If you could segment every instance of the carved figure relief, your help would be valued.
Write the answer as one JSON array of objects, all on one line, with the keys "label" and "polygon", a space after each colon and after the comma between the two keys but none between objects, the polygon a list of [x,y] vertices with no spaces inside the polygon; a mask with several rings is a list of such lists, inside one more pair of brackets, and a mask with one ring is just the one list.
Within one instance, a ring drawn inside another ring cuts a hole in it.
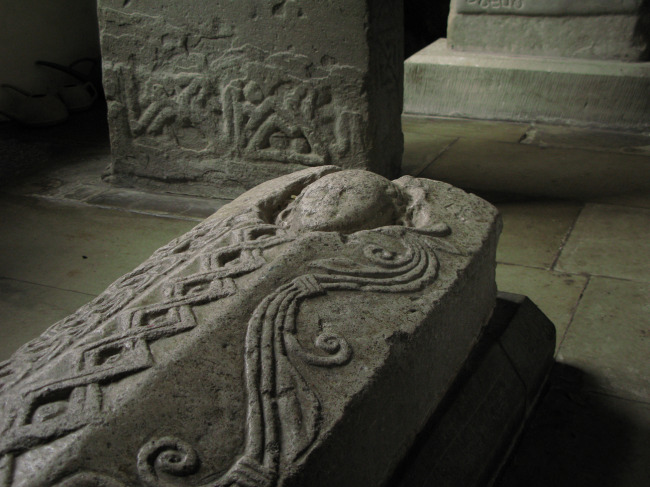
[{"label": "carved figure relief", "polygon": [[[160,27],[161,19],[112,10],[109,14],[113,23],[125,22],[138,27],[144,39],[149,32],[167,32],[162,40],[150,39],[149,55],[137,64],[133,61],[109,64],[104,68],[115,73],[106,89],[110,117],[120,119],[120,126],[127,127],[134,144],[155,149],[184,148],[206,156],[238,158],[296,164],[306,166],[322,166],[363,149],[364,139],[361,133],[361,115],[338,95],[338,91],[349,93],[348,86],[361,97],[360,71],[354,68],[327,63],[317,67],[307,57],[289,52],[271,53],[249,45],[238,48],[204,49],[191,49],[192,41],[198,47],[197,33],[192,36],[173,26]],[[296,1],[274,2],[273,15],[301,18],[303,14]],[[222,28],[213,35],[215,42],[233,35],[230,30]],[[131,32],[123,34],[138,46],[142,42]]]},{"label": "carved figure relief", "polygon": [[222,105],[224,109],[223,132],[223,140],[231,147],[234,153],[239,153],[256,159],[295,163],[310,166],[325,165],[329,159],[329,153],[315,125],[316,111],[332,102],[327,87],[317,88],[309,87],[302,83],[294,86],[290,82],[278,87],[275,92],[265,95],[257,81],[236,80],[230,82],[224,91]]},{"label": "carved figure relief", "polygon": [[[410,295],[435,285],[441,266],[439,255],[460,256],[465,252],[448,240],[452,229],[428,210],[426,193],[413,178],[392,182],[366,171],[339,171],[329,166],[287,176],[284,184],[269,185],[232,203],[232,210],[221,212],[159,250],[139,268],[115,282],[102,295],[19,350],[10,360],[0,365],[3,402],[0,448],[0,469],[3,487],[13,486],[15,472],[26,470],[20,456],[44,445],[52,445],[38,457],[45,466],[65,443],[59,442],[74,432],[92,434],[122,402],[137,400],[138,388],[155,379],[156,369],[174,366],[153,344],[173,339],[176,347],[218,335],[223,326],[217,313],[245,318],[245,326],[231,325],[231,333],[242,333],[243,389],[245,393],[245,435],[229,466],[222,471],[206,471],[205,450],[190,440],[181,420],[157,428],[177,434],[155,435],[154,430],[132,431],[132,436],[144,439],[124,470],[94,467],[73,472],[45,467],[43,475],[57,476],[57,487],[87,486],[122,487],[134,485],[134,477],[145,487],[183,485],[178,479],[195,475],[192,485],[212,486],[270,487],[308,453],[318,439],[324,420],[322,399],[304,373],[311,368],[341,370],[354,363],[358,345],[336,330],[335,323],[318,321],[313,337],[307,341],[300,312],[304,304],[339,292],[355,295]],[[241,315],[250,299],[254,296],[250,315]],[[104,397],[111,396],[112,409],[105,410]],[[131,480],[123,477],[123,471],[134,472]],[[264,295],[254,290],[269,289]]]}]

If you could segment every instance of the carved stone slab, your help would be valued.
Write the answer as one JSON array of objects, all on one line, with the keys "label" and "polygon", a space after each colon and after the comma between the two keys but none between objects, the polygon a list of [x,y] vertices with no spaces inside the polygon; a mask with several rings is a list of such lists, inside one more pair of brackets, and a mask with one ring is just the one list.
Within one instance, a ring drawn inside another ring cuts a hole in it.
[{"label": "carved stone slab", "polygon": [[392,182],[368,171],[344,171],[327,166],[301,171],[260,185],[226,206],[185,235],[161,248],[139,267],[116,281],[101,295],[18,350],[11,359],[0,365],[0,486],[9,487],[237,486],[242,487],[301,486],[369,486],[381,484],[400,460],[453,381],[488,320],[495,304],[494,259],[500,223],[495,209],[483,200],[443,183],[404,177]]},{"label": "carved stone slab", "polygon": [[457,13],[478,14],[482,13],[504,15],[585,15],[618,14],[637,13],[643,0],[512,0],[457,0],[456,9]]},{"label": "carved stone slab", "polygon": [[403,71],[401,2],[397,0],[207,0],[199,2],[191,0],[100,0],[98,10],[100,24],[104,76],[113,158],[111,177],[116,183],[139,184],[202,195],[227,194],[234,196],[268,179],[307,167],[334,164],[347,168],[364,168],[392,178],[398,174],[403,144],[400,123]]},{"label": "carved stone slab", "polygon": [[580,58],[594,60],[615,60],[631,62],[643,60],[647,57],[648,39],[647,29],[643,28],[642,0],[452,0],[448,28],[448,44],[453,50],[483,52],[498,54]]}]

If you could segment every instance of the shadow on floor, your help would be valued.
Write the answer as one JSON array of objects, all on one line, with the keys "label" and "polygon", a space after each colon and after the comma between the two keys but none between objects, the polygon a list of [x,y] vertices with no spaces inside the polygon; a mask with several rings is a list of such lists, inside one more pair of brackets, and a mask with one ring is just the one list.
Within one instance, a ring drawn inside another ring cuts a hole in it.
[{"label": "shadow on floor", "polygon": [[[515,451],[493,487],[570,487],[585,486],[612,487],[624,485],[645,485],[650,475],[647,459],[650,440],[650,428],[634,421],[634,417],[623,413],[620,404],[623,400],[589,392],[592,378],[580,370],[566,365],[556,364],[550,376],[547,391],[541,399],[536,412],[521,437]],[[638,407],[637,403],[626,401],[633,407]]]}]

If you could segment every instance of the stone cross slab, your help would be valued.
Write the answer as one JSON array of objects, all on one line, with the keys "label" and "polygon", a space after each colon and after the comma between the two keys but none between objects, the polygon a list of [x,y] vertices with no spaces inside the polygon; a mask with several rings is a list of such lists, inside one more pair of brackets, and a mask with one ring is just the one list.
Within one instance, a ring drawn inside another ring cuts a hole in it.
[{"label": "stone cross slab", "polygon": [[396,177],[399,173],[403,143],[400,120],[403,92],[403,37],[402,0],[137,0],[98,0],[98,14],[100,25],[104,80],[113,159],[109,178],[117,183],[142,185],[193,194],[235,196],[263,181],[307,167],[334,164],[346,168],[367,169],[387,177]]},{"label": "stone cross slab", "polygon": [[18,350],[10,359],[0,365],[0,486],[5,487],[171,487],[378,486],[387,479],[447,391],[479,337],[495,306],[495,252],[500,223],[496,210],[483,200],[446,184],[407,176],[392,182],[371,172],[324,167],[303,170],[268,182],[249,191],[182,236],[156,251],[146,262],[111,285],[104,293]]}]

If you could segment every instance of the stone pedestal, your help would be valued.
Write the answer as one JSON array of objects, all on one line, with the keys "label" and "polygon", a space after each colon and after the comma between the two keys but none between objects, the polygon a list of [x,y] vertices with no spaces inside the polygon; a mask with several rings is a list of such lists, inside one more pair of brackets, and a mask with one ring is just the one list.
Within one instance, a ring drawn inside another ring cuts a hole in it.
[{"label": "stone pedestal", "polygon": [[307,167],[334,164],[347,168],[368,169],[388,177],[398,175],[403,144],[400,123],[403,70],[402,47],[402,6],[399,0],[339,0],[324,2],[317,0],[212,0],[199,2],[188,0],[136,1],[100,0],[98,10],[113,159],[110,175],[115,183],[147,185],[170,191],[204,195],[235,196],[260,182]]},{"label": "stone pedestal", "polygon": [[448,27],[448,47],[455,51],[462,51],[525,55],[530,56],[547,56],[602,60],[638,61],[646,47],[642,35],[634,35],[640,20],[639,11],[641,0],[452,0]]},{"label": "stone pedestal", "polygon": [[647,20],[639,0],[570,2],[559,0],[454,0],[449,19],[448,39],[438,41],[408,59],[405,65],[405,113],[532,122],[562,123],[637,131],[650,129],[650,63],[641,61],[648,51],[648,34],[642,27]]}]

